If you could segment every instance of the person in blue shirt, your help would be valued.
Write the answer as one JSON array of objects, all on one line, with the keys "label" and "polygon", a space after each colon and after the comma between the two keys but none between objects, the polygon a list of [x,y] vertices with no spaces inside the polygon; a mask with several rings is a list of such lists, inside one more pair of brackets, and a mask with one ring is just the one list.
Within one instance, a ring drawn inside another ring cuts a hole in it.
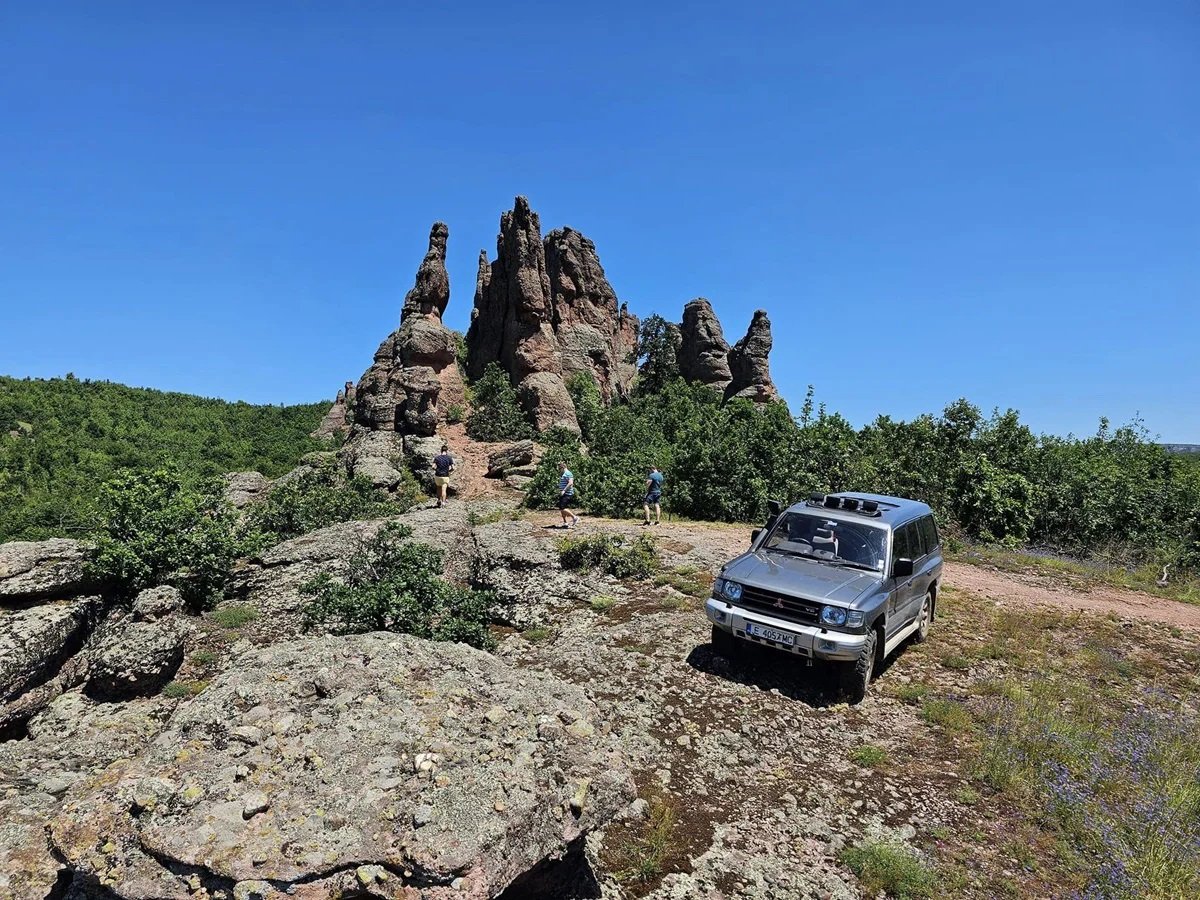
[{"label": "person in blue shirt", "polygon": [[654,526],[661,524],[661,494],[664,477],[657,467],[650,467],[646,481],[646,493],[644,501],[644,519],[643,526],[651,526],[650,510],[653,505],[655,516]]},{"label": "person in blue shirt", "polygon": [[[558,466],[560,473],[558,504],[562,518],[564,528],[569,528],[579,524],[579,516],[572,513],[569,508],[572,504],[575,493],[575,484],[573,475],[567,467],[565,462],[560,461]],[[569,516],[571,521],[567,522]]]}]

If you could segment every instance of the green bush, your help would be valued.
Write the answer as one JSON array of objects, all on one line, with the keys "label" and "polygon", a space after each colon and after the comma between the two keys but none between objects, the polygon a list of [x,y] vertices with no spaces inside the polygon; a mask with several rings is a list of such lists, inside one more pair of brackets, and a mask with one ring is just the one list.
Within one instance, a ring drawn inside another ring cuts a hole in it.
[{"label": "green bush", "polygon": [[447,424],[458,424],[464,421],[466,417],[466,412],[463,404],[449,404],[446,410],[446,420]]},{"label": "green bush", "polygon": [[485,441],[515,440],[531,436],[533,430],[520,405],[516,391],[503,368],[497,363],[490,363],[479,380],[470,387],[470,394],[472,410],[467,420],[467,433],[476,440]]},{"label": "green bush", "polygon": [[599,533],[576,538],[566,538],[559,543],[560,564],[566,569],[599,569],[618,578],[648,578],[658,566],[658,559],[653,540],[644,534],[635,539],[612,533]]},{"label": "green bush", "polygon": [[427,545],[411,542],[412,528],[391,522],[353,552],[344,584],[323,573],[301,586],[302,593],[312,598],[304,609],[308,626],[320,625],[339,635],[383,630],[406,633],[431,640],[460,642],[490,650],[496,643],[488,628],[488,611],[493,599],[491,594],[454,585],[442,578],[443,552]]},{"label": "green bush", "polygon": [[411,474],[392,496],[374,488],[369,480],[360,476],[345,478],[335,468],[327,467],[308,472],[289,482],[273,487],[264,501],[251,508],[249,516],[255,527],[279,540],[286,540],[338,522],[387,517],[405,512],[416,503],[418,488]]},{"label": "green bush", "polygon": [[96,551],[88,566],[93,575],[128,597],[145,588],[161,584],[175,584],[190,606],[204,609],[220,598],[236,558],[258,551],[263,545],[262,535],[242,525],[237,514],[222,498],[219,482],[211,482],[199,488],[190,487],[178,473],[163,470],[123,475],[105,484],[100,491],[100,516],[95,537]]}]

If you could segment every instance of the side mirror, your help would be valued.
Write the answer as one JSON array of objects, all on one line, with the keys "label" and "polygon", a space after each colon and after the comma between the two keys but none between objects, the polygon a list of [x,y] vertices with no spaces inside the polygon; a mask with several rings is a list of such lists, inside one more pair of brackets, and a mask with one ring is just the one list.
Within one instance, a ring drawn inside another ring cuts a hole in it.
[{"label": "side mirror", "polygon": [[777,500],[768,500],[768,508],[770,513],[774,516],[778,516],[782,510],[781,502]]},{"label": "side mirror", "polygon": [[757,542],[762,532],[762,528],[756,528],[752,530],[752,544]]},{"label": "side mirror", "polygon": [[914,570],[913,560],[908,558],[900,558],[895,560],[893,567],[893,576],[899,578],[912,577]]}]

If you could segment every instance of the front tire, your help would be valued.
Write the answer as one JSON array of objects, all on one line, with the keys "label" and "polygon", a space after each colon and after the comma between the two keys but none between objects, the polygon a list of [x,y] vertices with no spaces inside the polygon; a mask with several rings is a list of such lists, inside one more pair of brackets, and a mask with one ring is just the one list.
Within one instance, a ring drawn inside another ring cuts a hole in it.
[{"label": "front tire", "polygon": [[713,653],[732,662],[741,656],[742,648],[737,638],[731,633],[714,624],[712,628],[710,642]]},{"label": "front tire", "polygon": [[878,643],[878,632],[871,631],[857,659],[852,663],[846,664],[843,676],[843,690],[851,704],[858,704],[864,699],[869,688],[874,673]]}]

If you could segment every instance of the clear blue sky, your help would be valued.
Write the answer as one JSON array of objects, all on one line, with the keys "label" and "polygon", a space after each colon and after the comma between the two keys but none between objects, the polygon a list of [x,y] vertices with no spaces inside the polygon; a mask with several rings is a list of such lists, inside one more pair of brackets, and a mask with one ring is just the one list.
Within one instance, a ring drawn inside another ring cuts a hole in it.
[{"label": "clear blue sky", "polygon": [[569,223],[595,240],[612,284],[635,312],[677,316],[688,298],[710,297],[732,342],[762,306],[774,321],[773,375],[795,408],[812,382],[819,398],[860,425],[880,413],[907,418],[965,396],[985,408],[1015,406],[1037,431],[1092,433],[1101,414],[1126,422],[1137,412],[1164,441],[1200,441],[1200,9],[1193,0],[1173,3],[519,3],[10,2],[0,4],[0,374],[89,377],[259,402],[298,402],[330,397],[343,380],[357,379],[396,320],[434,219],[450,223],[451,326],[466,327],[479,248],[494,250],[499,213],[524,192],[549,228]]}]

